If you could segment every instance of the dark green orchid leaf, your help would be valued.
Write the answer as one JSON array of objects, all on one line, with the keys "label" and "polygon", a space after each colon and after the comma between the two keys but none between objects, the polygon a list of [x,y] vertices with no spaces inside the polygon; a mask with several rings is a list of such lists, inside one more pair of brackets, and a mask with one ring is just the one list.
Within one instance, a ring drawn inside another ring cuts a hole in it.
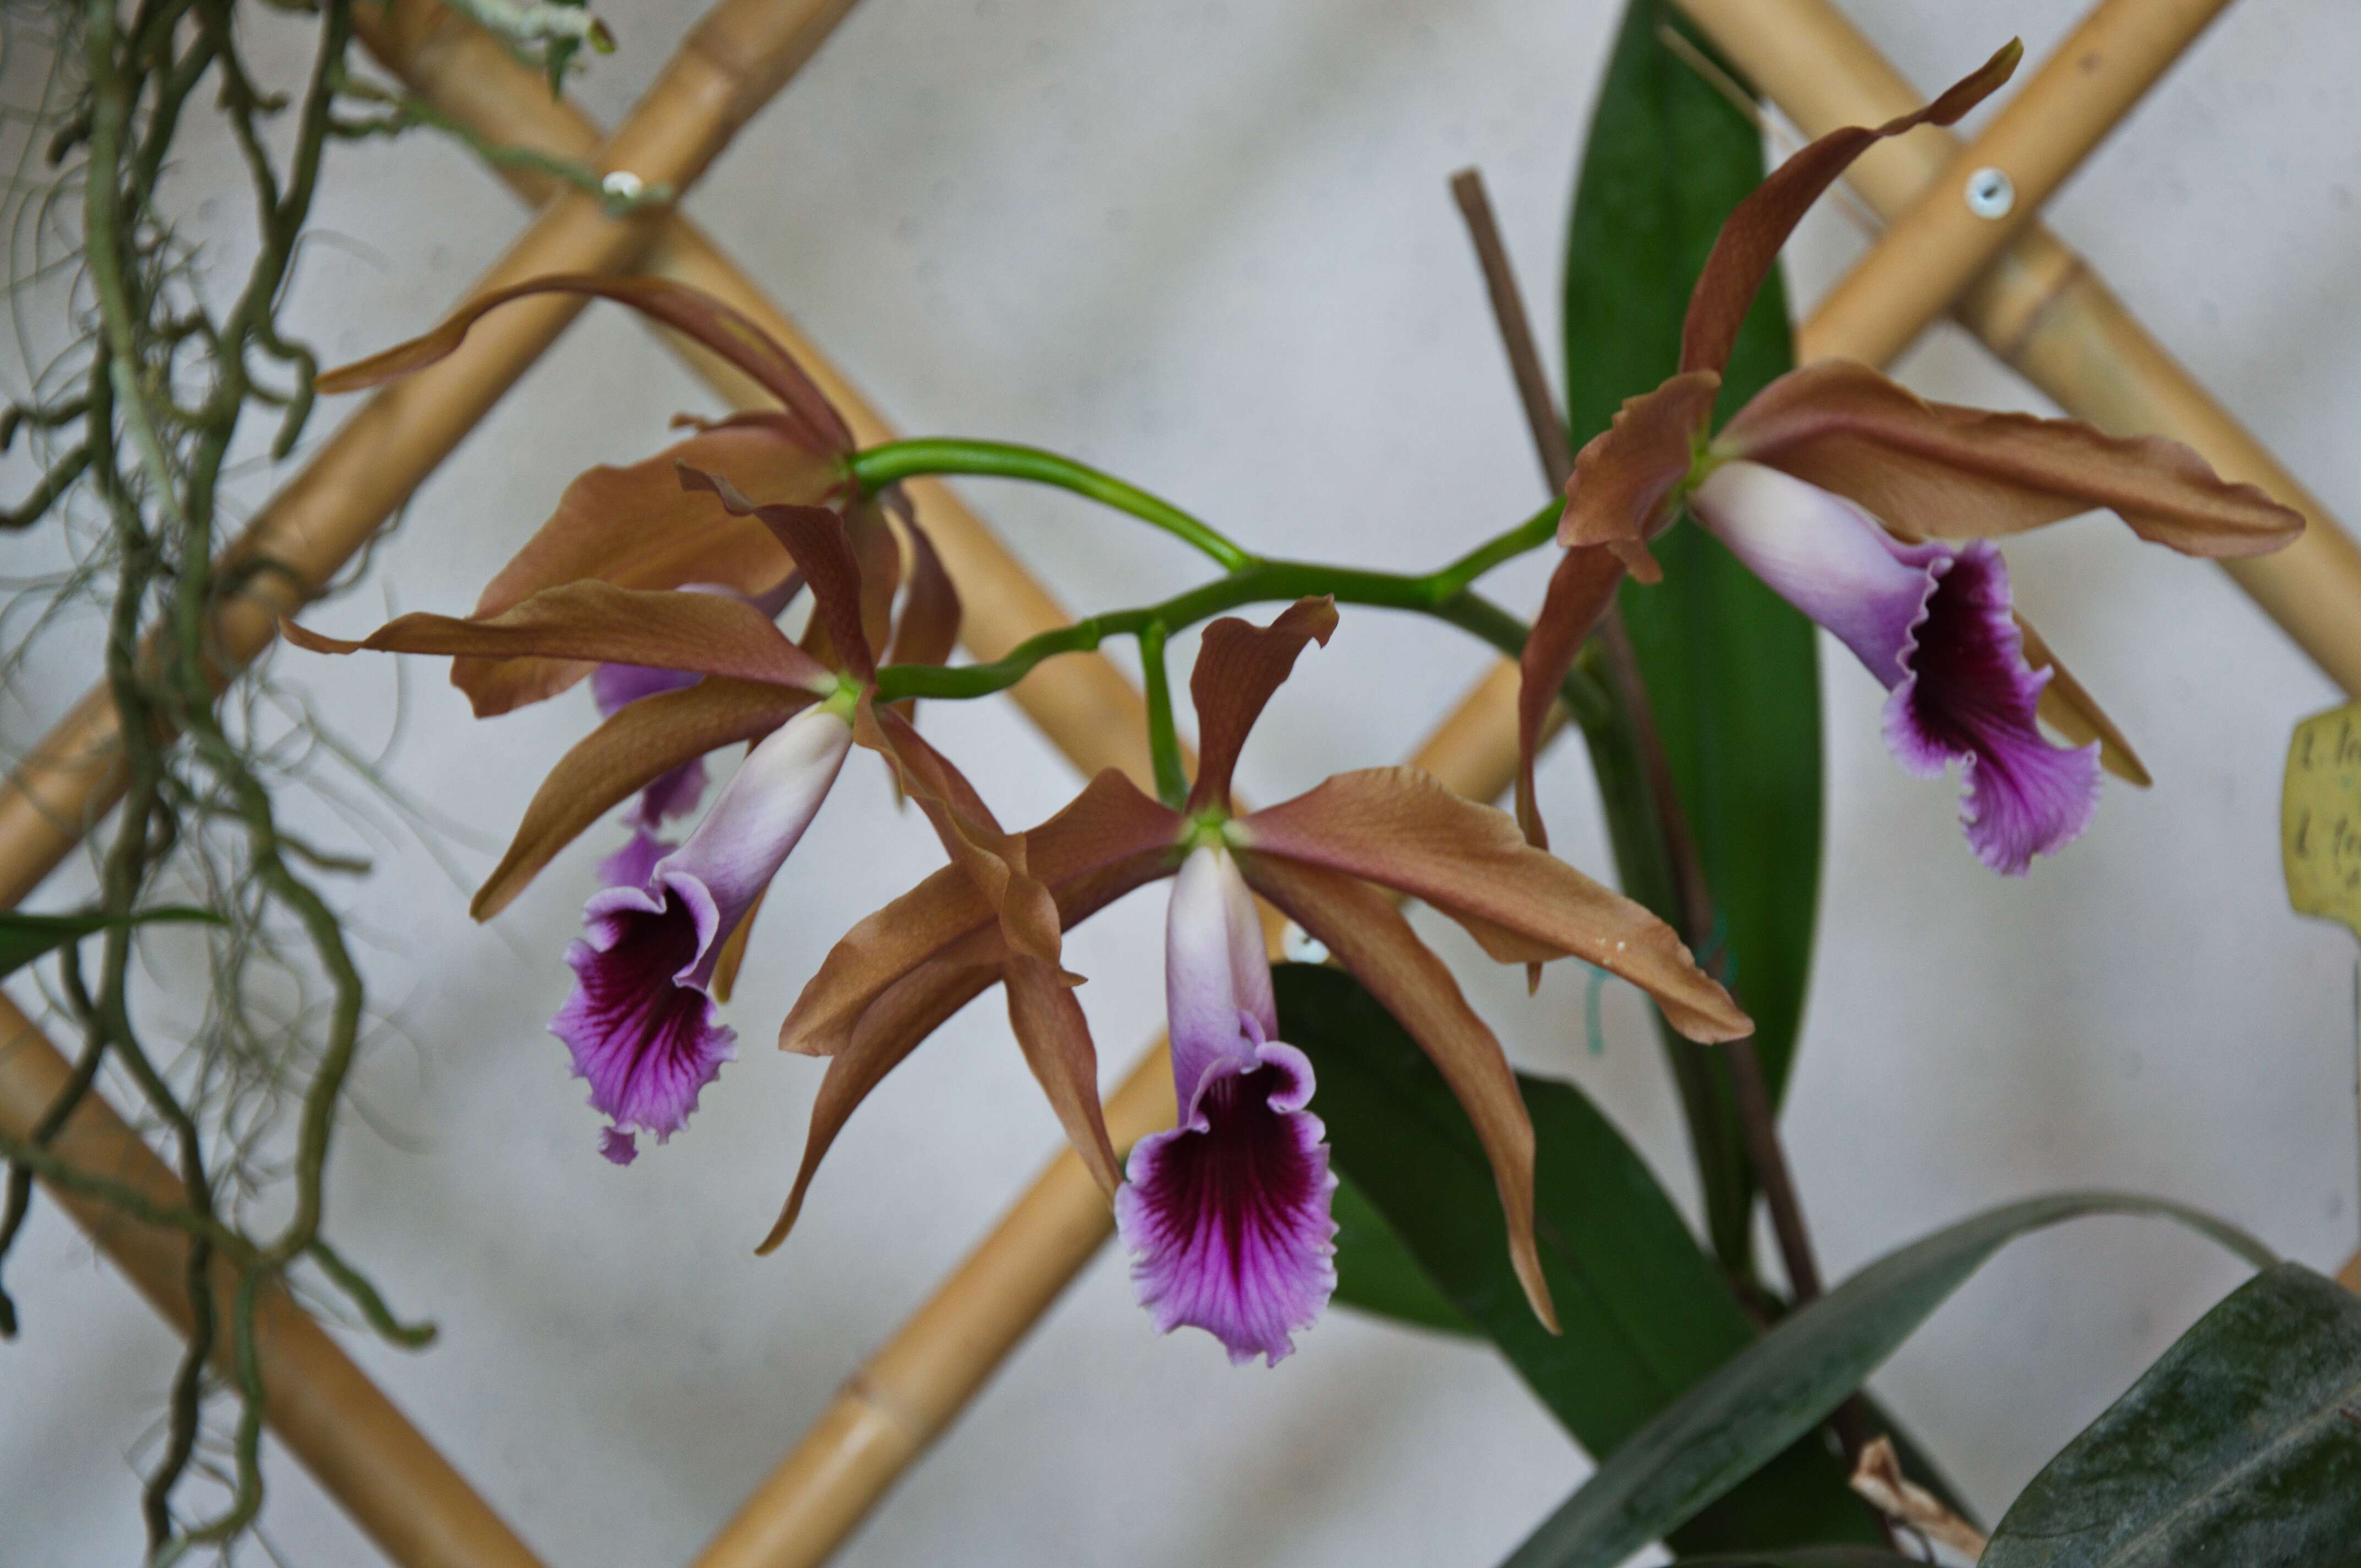
[{"label": "dark green orchid leaf", "polygon": [[2005,1205],[1966,1219],[1884,1256],[1791,1316],[1680,1399],[1615,1453],[1508,1561],[1511,1568],[1611,1568],[1653,1540],[1677,1539],[1684,1526],[1824,1420],[2000,1246],[2021,1234],[2073,1218],[2100,1213],[2156,1215],[2178,1220],[2265,1267],[2274,1261],[2268,1249],[2235,1228],[2191,1209],[2159,1200],[2105,1191],[2051,1195]]},{"label": "dark green orchid leaf", "polygon": [[28,914],[17,911],[0,911],[0,976],[10,974],[61,946],[115,926],[192,922],[223,925],[220,916],[204,909],[174,906],[139,911],[124,922],[100,913]]},{"label": "dark green orchid leaf", "polygon": [[[1676,790],[1706,872],[1719,923],[1698,955],[1729,982],[1757,1024],[1756,1047],[1775,1104],[1789,1073],[1803,1011],[1816,909],[1821,833],[1821,726],[1814,629],[1700,529],[1679,525],[1654,545],[1665,579],[1654,587],[1627,583],[1620,598]],[[1631,0],[1626,10],[1581,162],[1564,270],[1568,415],[1576,446],[1605,429],[1623,400],[1652,389],[1677,368],[1682,321],[1691,289],[1726,215],[1763,177],[1761,133],[1752,120],[1662,38],[1665,28],[1697,41],[1664,0]],[[1712,1054],[1664,1032],[1706,1196],[1710,1239],[1726,1267],[1751,1274],[1754,1187],[1725,1069]],[[1674,882],[1659,848],[1629,715],[1620,713],[1589,735],[1625,892],[1677,926]],[[1724,381],[1722,417],[1792,366],[1792,333],[1775,270],[1746,320]]]},{"label": "dark green orchid leaf", "polygon": [[2166,1568],[2217,1563],[2246,1568],[2355,1568],[2361,1563],[2361,1299],[2311,1270],[2287,1263],[2257,1276],[2215,1307],[2034,1479],[2004,1516],[1982,1561],[1986,1568]]},{"label": "dark green orchid leaf", "polygon": [[1479,1331],[1444,1296],[1389,1224],[1351,1179],[1339,1173],[1333,1201],[1337,1282],[1334,1303],[1408,1325],[1464,1336],[1476,1336]]},{"label": "dark green orchid leaf", "polygon": [[[1520,1083],[1537,1134],[1536,1239],[1563,1332],[1554,1337],[1535,1321],[1508,1260],[1505,1228],[1489,1166],[1473,1129],[1438,1072],[1385,1009],[1345,972],[1301,964],[1274,969],[1282,1036],[1311,1058],[1319,1087],[1313,1105],[1328,1129],[1334,1166],[1383,1219],[1462,1318],[1494,1342],[1540,1398],[1589,1453],[1607,1455],[1682,1393],[1755,1341],[1755,1330],[1642,1159],[1576,1087],[1527,1076]],[[1880,1539],[1869,1509],[1850,1493],[1841,1466],[1816,1439],[1807,1437],[1677,1532],[1676,1545],[1696,1552]],[[1339,1254],[1340,1288],[1350,1288],[1353,1258]]]}]

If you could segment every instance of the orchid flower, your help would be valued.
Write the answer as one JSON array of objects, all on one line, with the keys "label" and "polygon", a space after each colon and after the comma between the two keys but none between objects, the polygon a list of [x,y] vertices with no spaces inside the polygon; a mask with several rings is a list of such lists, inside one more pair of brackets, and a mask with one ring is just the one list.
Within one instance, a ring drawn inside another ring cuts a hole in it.
[{"label": "orchid flower", "polygon": [[[599,881],[608,886],[645,885],[656,860],[675,847],[659,837],[665,821],[693,814],[702,800],[708,778],[704,758],[690,759],[645,785],[623,818],[631,837],[599,866]],[[644,665],[609,663],[598,665],[588,680],[595,704],[602,718],[609,718],[630,703],[694,685],[701,677],[694,673]],[[686,584],[680,591],[715,593],[743,598],[774,620],[802,589],[801,574],[793,572],[778,587],[763,596],[749,598],[721,585]]]},{"label": "orchid flower", "polygon": [[[1102,772],[1065,809],[1020,838],[1026,866],[1067,929],[1145,883],[1176,877],[1167,959],[1178,1127],[1135,1150],[1117,1214],[1137,1255],[1134,1278],[1164,1328],[1189,1322],[1213,1331],[1236,1358],[1282,1356],[1330,1290],[1326,1167],[1308,1063],[1277,1039],[1261,940],[1243,894],[1250,888],[1305,927],[1389,1008],[1435,1062],[1470,1117],[1494,1169],[1517,1273],[1538,1316],[1554,1321],[1532,1237],[1532,1131],[1499,1042],[1380,887],[1421,898],[1464,925],[1494,959],[1525,964],[1574,954],[1647,990],[1683,1035],[1711,1043],[1747,1034],[1749,1021],[1661,920],[1522,839],[1513,821],[1406,767],[1341,773],[1295,799],[1246,814],[1233,811],[1230,782],[1245,737],[1307,642],[1326,640],[1336,621],[1331,600],[1302,599],[1264,628],[1230,617],[1208,625],[1191,679],[1202,761],[1180,810],[1149,797],[1117,771]],[[807,984],[780,1030],[784,1048],[829,1058],[794,1190],[764,1251],[785,1240],[826,1150],[865,1095],[959,1007],[1006,977],[1018,1040],[1083,1162],[1112,1195],[1119,1184],[1096,1093],[1095,1053],[1069,991],[1049,1010],[1017,1004],[1014,978],[1025,966],[976,880],[948,867],[852,927]]]},{"label": "orchid flower", "polygon": [[[1008,869],[997,827],[956,769],[917,735],[906,713],[872,704],[880,641],[903,663],[941,663],[956,635],[959,602],[925,534],[905,518],[914,566],[906,603],[895,617],[902,544],[874,507],[847,516],[807,499],[757,505],[706,458],[799,495],[831,495],[851,435],[785,353],[716,301],[654,281],[553,279],[478,302],[436,333],[336,376],[338,385],[367,385],[447,355],[477,315],[510,298],[551,289],[609,293],[685,330],[781,395],[786,411],[725,422],[634,469],[596,469],[574,482],[557,513],[500,576],[471,618],[408,614],[357,642],[286,629],[297,644],[328,653],[368,649],[453,655],[454,677],[483,717],[549,696],[588,674],[606,721],[560,762],[536,795],[508,852],[473,901],[477,918],[489,918],[589,823],[636,793],[632,839],[600,868],[604,886],[585,909],[586,936],[568,950],[577,989],[552,1024],[610,1124],[601,1147],[618,1164],[635,1157],[638,1131],[667,1139],[730,1056],[733,1036],[715,1019],[763,893],[818,811],[855,740],[881,751],[957,857],[989,883],[1020,946],[1055,965],[1055,913],[1020,872]],[[693,811],[707,753],[742,740],[752,749],[694,833],[675,850],[652,831],[666,817]],[[816,612],[800,646],[772,618],[808,581]]]},{"label": "orchid flower", "polygon": [[[1577,456],[1557,538],[1566,547],[1522,660],[1518,814],[1532,842],[1547,843],[1532,788],[1534,749],[1555,689],[1625,574],[1657,580],[1645,543],[1687,510],[1771,587],[1842,641],[1888,690],[1885,738],[1905,770],[1930,777],[1960,763],[1963,823],[1971,848],[1993,871],[2014,875],[2080,834],[2092,815],[2102,753],[2129,759],[2113,726],[2013,615],[2006,569],[1991,540],[2109,507],[2142,538],[2198,556],[2242,556],[2279,548],[2301,531],[2302,518],[2253,487],[2224,481],[2191,450],[2159,437],[2112,438],[2083,423],[1927,403],[1866,366],[1832,359],[1798,368],[1765,387],[1715,433],[1710,419],[1740,325],[1789,233],[1812,203],[1867,147],[1921,124],[1951,125],[2011,75],[2022,49],[2016,42],[1921,110],[1876,127],[1833,131],[1792,156],[1731,212],[1695,286],[1685,322],[1678,373],[1624,409]],[[2052,745],[2036,720],[2045,695],[2057,700],[2053,721],[2096,739],[2077,750]]]},{"label": "orchid flower", "polygon": [[1163,1333],[1187,1323],[1213,1332],[1238,1364],[1262,1354],[1271,1365],[1292,1351],[1291,1332],[1312,1327],[1335,1288],[1331,1197],[1335,1188],[1322,1124],[1307,1108],[1315,1082],[1304,1054],[1279,1040],[1268,960],[1251,894],[1228,847],[1216,840],[1190,850],[1174,882],[1168,922],[1167,976],[1170,1047],[1180,1119],[1175,1129],[1148,1135],[1135,1146],[1115,1202],[1119,1232],[1135,1255],[1134,1277],[1140,1299]]},{"label": "orchid flower", "polygon": [[[475,899],[478,918],[496,913],[568,841],[619,802],[726,743],[755,742],[697,828],[677,851],[634,840],[585,910],[586,936],[568,950],[577,986],[551,1025],[592,1088],[591,1105],[613,1119],[601,1147],[618,1164],[634,1157],[637,1131],[668,1139],[730,1055],[733,1036],[713,1013],[763,894],[813,818],[855,740],[884,753],[964,866],[1000,865],[994,906],[1022,901],[1030,883],[1006,866],[995,823],[956,770],[919,737],[902,714],[871,702],[877,668],[864,624],[863,576],[848,530],[833,511],[814,506],[756,506],[723,478],[682,466],[676,483],[715,496],[729,515],[757,518],[802,566],[816,603],[811,643],[837,660],[835,668],[781,632],[762,606],[741,596],[625,588],[593,580],[538,591],[510,609],[480,620],[408,614],[356,643],[288,628],[301,646],[337,653],[366,648],[477,658],[499,679],[507,663],[573,661],[675,673],[695,682],[628,701],[560,762],[537,794],[508,853]],[[1035,938],[1027,949],[1055,964],[1055,914],[1038,890],[1039,911],[1011,915],[1011,929]]]}]

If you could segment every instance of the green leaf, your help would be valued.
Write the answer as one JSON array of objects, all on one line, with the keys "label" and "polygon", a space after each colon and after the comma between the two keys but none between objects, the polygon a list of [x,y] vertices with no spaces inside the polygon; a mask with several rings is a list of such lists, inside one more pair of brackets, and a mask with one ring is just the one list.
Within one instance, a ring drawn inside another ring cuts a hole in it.
[{"label": "green leaf", "polygon": [[1445,1297],[1380,1213],[1341,1170],[1333,1202],[1337,1286],[1333,1299],[1336,1304],[1411,1325],[1464,1336],[1476,1336],[1479,1331]]},{"label": "green leaf", "polygon": [[[1349,976],[1331,969],[1285,964],[1274,970],[1282,1036],[1309,1056],[1319,1085],[1314,1106],[1328,1129],[1334,1164],[1384,1218],[1456,1310],[1497,1343],[1531,1387],[1589,1453],[1607,1455],[1678,1396],[1756,1340],[1753,1328],[1641,1158],[1576,1088],[1528,1076],[1520,1080],[1537,1135],[1537,1241],[1564,1333],[1553,1337],[1534,1320],[1507,1260],[1505,1228],[1489,1168],[1473,1130],[1439,1074],[1391,1016]],[[1879,1539],[1868,1509],[1850,1494],[1841,1468],[1815,1439],[1796,1443],[1679,1533],[1676,1544],[1692,1552]],[[1351,1259],[1340,1259],[1340,1284],[1350,1276]]]},{"label": "green leaf", "polygon": [[2267,1248],[2225,1223],[2165,1201],[2115,1193],[2061,1193],[2010,1204],[1969,1218],[1875,1261],[1818,1300],[1801,1309],[1663,1413],[1609,1458],[1508,1561],[1510,1568],[1611,1568],[1652,1541],[1669,1536],[1826,1418],[2002,1245],[2032,1230],[2094,1213],[2152,1214],[2176,1219],[2265,1267],[2274,1261]]},{"label": "green leaf", "polygon": [[2361,1299],[2308,1269],[2290,1263],[2261,1273],[2214,1308],[2033,1480],[2004,1518],[1982,1562],[1989,1568],[2161,1568],[2197,1563],[2237,1564],[2242,1568],[2353,1568],[2361,1563]]},{"label": "green leaf", "polygon": [[218,925],[224,923],[219,916],[208,910],[190,907],[159,907],[135,913],[128,920],[120,920],[96,912],[50,915],[0,910],[0,976],[10,974],[65,944],[116,926],[196,922]]},{"label": "green leaf", "polygon": [[[1653,588],[1628,583],[1620,597],[1675,785],[1703,861],[1719,924],[1699,956],[1720,970],[1757,1023],[1756,1047],[1775,1106],[1789,1073],[1803,1011],[1815,917],[1821,836],[1821,725],[1814,629],[1701,530],[1675,527],[1655,544],[1665,579]],[[1583,157],[1564,273],[1568,416],[1576,446],[1607,427],[1622,400],[1652,389],[1677,368],[1681,322],[1691,289],[1727,214],[1763,176],[1760,133],[1752,121],[1660,38],[1660,27],[1686,27],[1661,0],[1632,0],[1626,12]],[[1708,1232],[1726,1266],[1751,1273],[1752,1181],[1725,1070],[1713,1057],[1665,1032],[1708,1201]],[[1627,718],[1592,736],[1593,759],[1610,813],[1631,820],[1611,833],[1627,892],[1677,925],[1673,883],[1657,850]],[[1725,379],[1722,417],[1792,366],[1792,332],[1775,269],[1747,319]]]}]

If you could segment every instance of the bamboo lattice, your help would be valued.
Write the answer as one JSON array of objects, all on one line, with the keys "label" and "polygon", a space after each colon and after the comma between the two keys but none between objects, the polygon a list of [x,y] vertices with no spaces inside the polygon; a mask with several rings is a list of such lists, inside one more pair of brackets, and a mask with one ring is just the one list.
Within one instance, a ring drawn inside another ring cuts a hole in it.
[{"label": "bamboo lattice", "polygon": [[[2361,696],[2361,552],[2309,494],[2150,338],[2092,271],[2037,223],[2039,206],[2227,0],[2106,0],[1967,151],[1940,131],[1920,130],[1862,159],[1853,183],[1894,226],[1799,332],[1798,357],[1889,358],[1946,309],[2065,409],[2113,431],[2169,433],[2304,511],[2313,523],[2298,550],[2230,565],[2240,585],[2348,692]],[[822,1561],[969,1398],[1112,1232],[1103,1198],[1067,1151],[869,1364],[699,1561],[708,1568],[781,1568]],[[702,22],[632,115],[604,146],[592,121],[547,93],[491,38],[429,0],[395,0],[355,17],[365,43],[415,91],[489,140],[533,147],[686,189],[734,132],[818,47],[851,0],[728,0]],[[269,1313],[269,1416],[281,1438],[401,1568],[527,1568],[532,1553],[301,1310],[282,1300]],[[579,305],[549,299],[484,322],[457,357],[373,398],[258,520],[239,549],[270,548],[313,586],[326,581],[561,332]],[[618,219],[513,166],[500,172],[544,211],[480,288],[554,270],[648,270],[697,284],[751,314],[802,356],[865,444],[889,433],[881,418],[712,243],[677,213]],[[1826,0],[1677,0],[1714,42],[1808,134],[1913,108],[1918,96]],[[64,857],[120,789],[107,742],[112,711],[96,692],[47,739],[0,795],[0,890],[19,900]],[[1067,616],[950,490],[929,482],[912,488],[970,609],[964,643],[985,660]],[[1112,665],[1093,655],[1046,663],[1015,691],[1022,708],[1078,766],[1146,773],[1139,695]],[[1497,665],[1422,748],[1418,762],[1462,793],[1488,799],[1504,791],[1514,763],[1512,666]],[[54,1095],[67,1067],[22,1014],[0,999],[0,1126],[27,1126]],[[179,1240],[65,1201],[135,1283],[170,1318],[182,1272]],[[108,1108],[92,1100],[57,1146],[69,1160],[149,1185],[173,1179]],[[1159,1049],[1136,1069],[1107,1107],[1118,1146],[1171,1118],[1170,1090]],[[1968,169],[2006,169],[2020,203],[2005,222],[1962,218],[1957,186]],[[258,599],[226,615],[223,641],[244,662],[261,651],[289,601]],[[733,402],[752,396],[731,373],[689,352],[693,365]],[[2361,1289],[2361,1257],[2344,1275]]]}]

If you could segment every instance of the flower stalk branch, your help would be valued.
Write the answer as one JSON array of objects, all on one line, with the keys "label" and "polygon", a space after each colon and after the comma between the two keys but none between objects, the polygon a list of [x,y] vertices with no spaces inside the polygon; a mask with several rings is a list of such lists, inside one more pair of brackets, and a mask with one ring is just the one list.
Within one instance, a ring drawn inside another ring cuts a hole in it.
[{"label": "flower stalk branch", "polygon": [[1166,653],[1169,630],[1163,621],[1152,621],[1138,633],[1137,640],[1148,718],[1148,736],[1153,774],[1159,801],[1178,810],[1189,791],[1189,781],[1177,733]]},{"label": "flower stalk branch", "polygon": [[1259,564],[1255,555],[1197,518],[1143,489],[1091,466],[1043,449],[1005,443],[946,438],[917,438],[888,442],[856,453],[848,460],[849,474],[863,499],[902,480],[922,477],[961,476],[1018,479],[1065,489],[1139,519],[1176,537],[1234,573]]}]

